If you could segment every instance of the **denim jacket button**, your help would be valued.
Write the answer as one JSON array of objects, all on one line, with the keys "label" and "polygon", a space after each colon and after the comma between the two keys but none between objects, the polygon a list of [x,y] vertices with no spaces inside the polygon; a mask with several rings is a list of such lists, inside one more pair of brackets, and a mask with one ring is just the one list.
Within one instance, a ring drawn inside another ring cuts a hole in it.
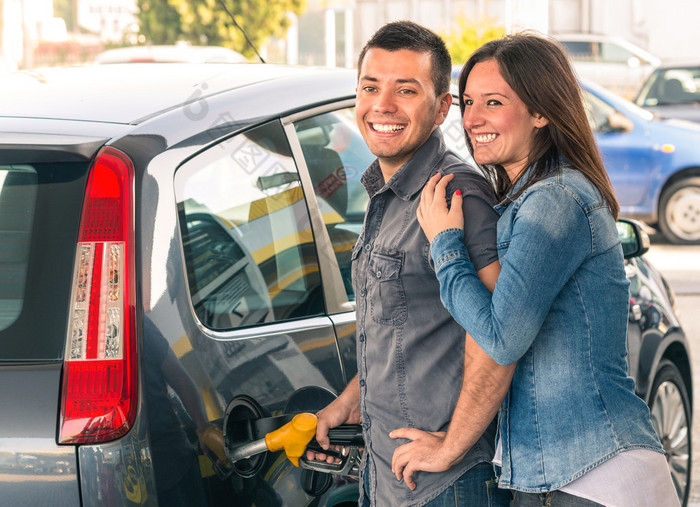
[{"label": "denim jacket button", "polygon": [[365,297],[366,295],[366,289],[364,288],[360,290],[360,295],[361,297]]},{"label": "denim jacket button", "polygon": [[370,251],[372,249],[372,245],[369,243],[368,243],[364,245],[364,249],[367,251]]},{"label": "denim jacket button", "polygon": [[376,273],[376,277],[379,278],[381,278],[382,274],[381,271],[377,271]]},{"label": "denim jacket button", "polygon": [[359,336],[359,340],[360,342],[364,342],[365,338],[365,335],[364,334],[360,334]]},{"label": "denim jacket button", "polygon": [[360,386],[363,387],[365,386],[365,382],[364,380],[360,380],[359,383]]}]

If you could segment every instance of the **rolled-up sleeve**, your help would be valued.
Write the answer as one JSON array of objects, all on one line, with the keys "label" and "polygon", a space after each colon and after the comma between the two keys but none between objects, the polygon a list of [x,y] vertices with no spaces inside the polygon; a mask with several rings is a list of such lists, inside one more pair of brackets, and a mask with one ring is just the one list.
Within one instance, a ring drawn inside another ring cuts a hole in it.
[{"label": "rolled-up sleeve", "polygon": [[449,229],[435,236],[431,246],[431,252],[440,285],[441,300],[450,313],[470,334],[486,353],[501,365],[507,365],[517,361],[529,348],[539,332],[554,300],[564,286],[591,251],[592,235],[587,215],[578,202],[565,188],[557,185],[547,185],[529,193],[511,206],[519,205],[512,224],[512,233],[505,258],[501,259],[501,272],[492,295],[476,276],[476,269],[467,250],[462,243],[459,230]]}]

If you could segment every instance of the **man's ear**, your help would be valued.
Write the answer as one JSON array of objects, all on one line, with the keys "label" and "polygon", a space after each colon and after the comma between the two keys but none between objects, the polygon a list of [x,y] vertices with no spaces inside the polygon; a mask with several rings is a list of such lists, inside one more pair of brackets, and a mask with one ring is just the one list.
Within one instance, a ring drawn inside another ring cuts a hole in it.
[{"label": "man's ear", "polygon": [[451,93],[447,92],[438,98],[438,109],[435,120],[435,125],[441,125],[445,121],[450,109],[452,102],[452,97]]}]

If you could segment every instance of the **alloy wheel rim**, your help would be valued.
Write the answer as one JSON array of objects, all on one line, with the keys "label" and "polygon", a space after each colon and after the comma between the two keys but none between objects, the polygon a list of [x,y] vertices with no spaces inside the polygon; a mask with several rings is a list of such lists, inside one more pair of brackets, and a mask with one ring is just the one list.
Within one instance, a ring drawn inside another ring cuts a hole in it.
[{"label": "alloy wheel rim", "polygon": [[673,194],[666,207],[666,222],[673,233],[678,237],[685,240],[695,240],[700,239],[700,188],[696,187],[687,187]]},{"label": "alloy wheel rim", "polygon": [[688,474],[690,462],[689,443],[689,428],[682,397],[678,388],[673,382],[665,381],[659,385],[653,401],[651,412],[652,423],[661,441],[675,488],[680,498],[682,499],[688,485]]}]

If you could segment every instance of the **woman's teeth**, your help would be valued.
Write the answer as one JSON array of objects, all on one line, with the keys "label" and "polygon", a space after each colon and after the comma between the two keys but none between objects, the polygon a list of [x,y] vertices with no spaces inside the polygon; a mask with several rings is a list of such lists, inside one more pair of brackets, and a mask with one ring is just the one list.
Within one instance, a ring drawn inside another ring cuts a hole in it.
[{"label": "woman's teeth", "polygon": [[476,135],[474,138],[477,142],[482,143],[487,143],[492,141],[496,138],[496,134],[483,134],[481,135]]}]

